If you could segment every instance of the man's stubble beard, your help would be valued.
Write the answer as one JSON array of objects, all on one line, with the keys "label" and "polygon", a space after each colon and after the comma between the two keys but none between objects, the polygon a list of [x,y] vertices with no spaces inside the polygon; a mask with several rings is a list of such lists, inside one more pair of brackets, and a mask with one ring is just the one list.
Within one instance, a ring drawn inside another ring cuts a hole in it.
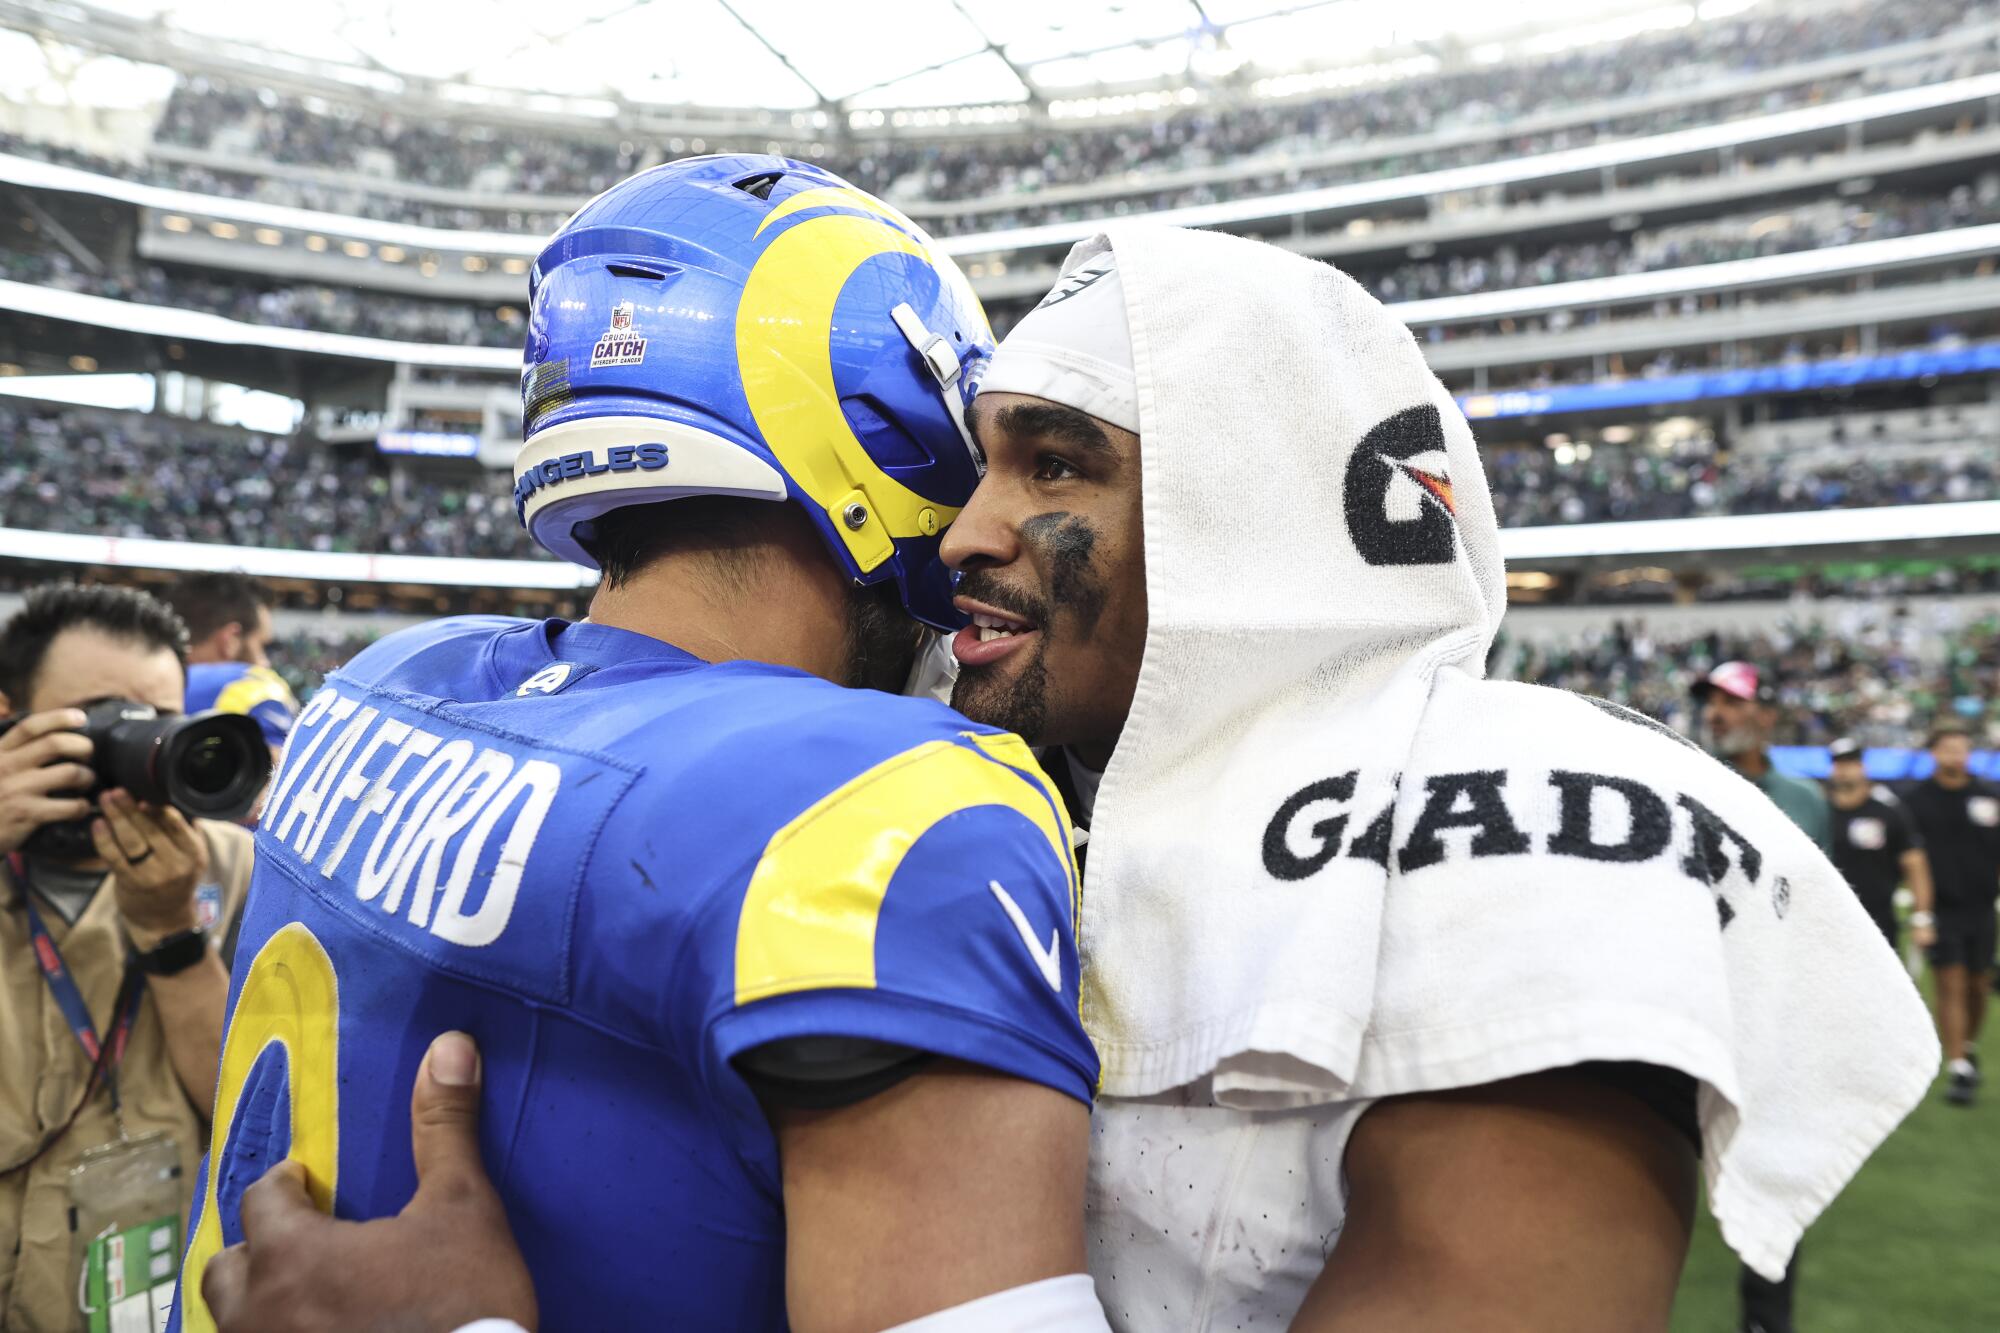
[{"label": "man's stubble beard", "polygon": [[996,667],[961,668],[951,696],[951,707],[974,721],[1015,733],[1034,745],[1038,743],[1046,727],[1048,675],[1045,656],[1046,642],[1038,642],[1027,662],[1010,682],[1000,679]]},{"label": "man's stubble beard", "polygon": [[1758,751],[1762,748],[1761,738],[1745,729],[1736,731],[1719,733],[1711,731],[1709,749],[1716,757],[1731,762]]}]

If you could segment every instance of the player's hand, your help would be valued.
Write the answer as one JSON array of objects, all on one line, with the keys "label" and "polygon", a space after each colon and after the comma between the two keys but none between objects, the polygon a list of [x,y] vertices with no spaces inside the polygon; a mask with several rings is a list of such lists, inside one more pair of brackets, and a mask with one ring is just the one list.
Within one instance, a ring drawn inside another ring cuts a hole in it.
[{"label": "player's hand", "polygon": [[197,924],[196,889],[207,866],[206,846],[179,810],[141,804],[121,788],[105,792],[99,801],[100,817],[92,822],[92,838],[98,853],[110,866],[117,905],[136,946],[143,949],[176,932],[193,928]]},{"label": "player's hand", "polygon": [[1912,925],[1912,941],[1917,947],[1928,949],[1936,944],[1937,936],[1935,925]]},{"label": "player's hand", "polygon": [[47,710],[23,718],[0,737],[0,856],[17,850],[42,825],[83,818],[90,813],[89,801],[61,793],[87,791],[96,781],[88,763],[93,744],[77,730],[86,724],[86,716],[80,709]]},{"label": "player's hand", "polygon": [[532,1331],[539,1316],[532,1281],[480,1157],[478,1139],[480,1068],[476,1045],[463,1033],[446,1033],[432,1042],[412,1097],[412,1139],[419,1187],[398,1216],[361,1223],[334,1220],[315,1209],[306,1191],[302,1167],[283,1161],[245,1191],[241,1213],[244,1241],[215,1256],[203,1274],[200,1290],[222,1333],[449,1333],[482,1318],[509,1319]]}]

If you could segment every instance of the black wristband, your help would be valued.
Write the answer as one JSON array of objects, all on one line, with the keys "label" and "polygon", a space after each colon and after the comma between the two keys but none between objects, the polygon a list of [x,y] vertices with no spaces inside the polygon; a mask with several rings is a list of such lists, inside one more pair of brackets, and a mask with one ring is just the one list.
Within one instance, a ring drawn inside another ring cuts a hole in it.
[{"label": "black wristband", "polygon": [[134,953],[133,960],[137,969],[148,976],[163,977],[176,975],[196,965],[207,954],[207,934],[199,927],[176,932],[161,940],[148,951]]}]

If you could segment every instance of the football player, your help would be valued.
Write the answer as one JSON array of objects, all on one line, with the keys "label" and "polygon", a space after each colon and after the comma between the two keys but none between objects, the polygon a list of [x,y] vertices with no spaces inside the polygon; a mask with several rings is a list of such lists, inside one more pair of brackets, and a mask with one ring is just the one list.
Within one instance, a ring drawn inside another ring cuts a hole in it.
[{"label": "football player", "polygon": [[[244,1234],[244,1190],[273,1164],[320,1209],[351,1220],[394,1214],[415,1185],[408,1090],[433,1033],[457,1028],[477,1040],[483,1151],[533,1282],[472,1289],[466,1309],[554,1328],[629,1328],[873,1330],[923,1317],[926,1328],[1104,1328],[1082,1257],[1082,1196],[1095,1056],[1079,1022],[1076,874],[1066,816],[1023,742],[931,703],[897,698],[924,625],[957,626],[938,538],[974,489],[978,464],[962,416],[992,339],[970,287],[906,217],[826,172],[774,157],[708,157],[650,170],[599,196],[554,236],[534,266],[516,502],[530,534],[552,553],[603,571],[586,622],[447,618],[383,639],[331,676],[298,717],[259,829],[256,883],[237,956],[212,1142],[179,1286],[176,1327],[265,1326],[260,1316],[203,1299],[204,1272]],[[470,1048],[454,1047],[433,1080],[464,1087]]]}]

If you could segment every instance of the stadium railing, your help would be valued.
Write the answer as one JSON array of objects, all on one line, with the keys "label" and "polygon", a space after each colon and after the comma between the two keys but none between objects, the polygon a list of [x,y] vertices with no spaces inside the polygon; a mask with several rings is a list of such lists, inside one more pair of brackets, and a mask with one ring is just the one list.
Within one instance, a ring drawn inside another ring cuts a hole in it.
[{"label": "stadium railing", "polygon": [[344,584],[381,583],[470,588],[525,588],[567,590],[595,585],[596,572],[553,560],[504,560],[312,551],[199,542],[55,533],[0,527],[0,557],[53,563],[183,571],[237,570],[260,577],[303,579]]}]

